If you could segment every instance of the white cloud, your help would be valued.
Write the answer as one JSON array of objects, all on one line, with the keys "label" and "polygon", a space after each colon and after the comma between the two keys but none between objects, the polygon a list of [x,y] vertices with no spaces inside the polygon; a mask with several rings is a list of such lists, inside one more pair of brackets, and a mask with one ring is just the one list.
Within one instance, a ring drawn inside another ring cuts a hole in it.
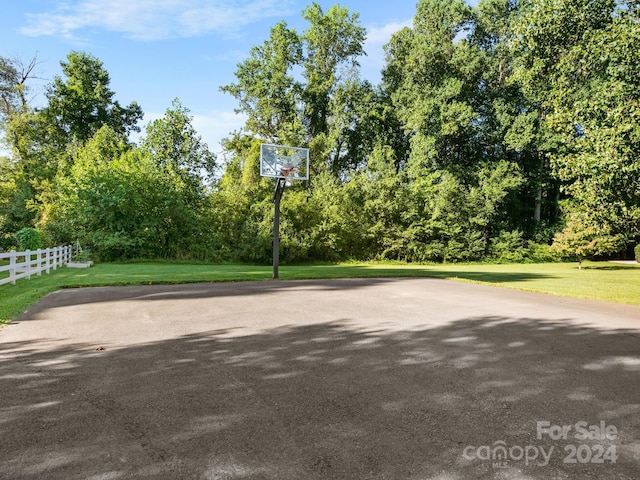
[{"label": "white cloud", "polygon": [[210,5],[211,2],[204,2],[203,6],[187,9],[181,13],[179,21],[185,36],[199,35],[213,31],[233,29],[235,27],[249,24],[261,19],[287,15],[291,13],[288,7],[289,2],[280,0],[254,0],[243,2],[239,2],[231,0],[223,0]]},{"label": "white cloud", "polygon": [[245,125],[246,119],[245,115],[236,113],[233,111],[214,111],[204,114],[194,114],[192,123],[199,135],[201,135],[203,141],[207,143],[210,151],[217,152],[222,149],[221,144],[222,139],[229,137],[232,132],[240,129]]},{"label": "white cloud", "polygon": [[367,56],[362,58],[360,62],[365,70],[365,75],[369,77],[375,83],[378,79],[380,71],[384,67],[385,61],[385,56],[383,46],[389,42],[393,34],[403,28],[412,26],[412,19],[401,22],[392,22],[382,26],[367,27],[367,38],[364,47]]},{"label": "white cloud", "polygon": [[378,45],[380,46],[386,44],[394,33],[405,27],[412,27],[412,19],[407,20],[402,22],[394,22],[378,27],[371,27],[367,29],[367,44]]},{"label": "white cloud", "polygon": [[77,0],[59,5],[54,11],[43,13],[27,13],[27,26],[21,29],[22,33],[29,36],[58,35],[69,38],[75,38],[76,34],[87,28],[94,28],[124,33],[128,36],[140,40],[153,40],[169,38],[198,36],[213,32],[231,32],[261,19],[290,14],[291,0],[118,0]]}]

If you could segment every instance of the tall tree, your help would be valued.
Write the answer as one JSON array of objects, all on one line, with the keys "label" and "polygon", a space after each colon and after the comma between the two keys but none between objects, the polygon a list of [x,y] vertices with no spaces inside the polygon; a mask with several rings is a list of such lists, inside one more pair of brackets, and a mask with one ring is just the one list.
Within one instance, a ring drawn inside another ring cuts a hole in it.
[{"label": "tall tree", "polygon": [[[610,1],[597,10],[591,28],[583,32],[581,40],[563,54],[557,65],[549,97],[553,113],[547,121],[562,140],[563,148],[553,156],[553,166],[565,185],[565,191],[572,197],[573,217],[580,216],[582,224],[613,237],[621,235],[629,242],[640,241],[640,133],[640,53],[637,47],[640,43],[640,22],[632,2],[621,2],[621,8],[615,11]],[[620,249],[620,242],[608,242],[609,249]]]},{"label": "tall tree", "polygon": [[[310,147],[314,151],[312,169],[316,172],[327,169],[338,174],[361,161],[357,159],[347,161],[345,149],[348,144],[354,144],[354,133],[363,112],[355,112],[348,91],[366,98],[372,88],[358,78],[357,59],[363,52],[365,29],[360,26],[357,14],[350,14],[347,8],[334,5],[325,13],[318,4],[314,3],[303,12],[303,16],[309,23],[308,28],[300,35],[281,22],[272,28],[269,39],[261,45],[252,48],[248,59],[240,63],[235,74],[238,82],[221,87],[222,91],[229,93],[239,101],[238,111],[247,114],[246,130],[260,138],[273,142]],[[350,138],[343,138],[340,134],[346,134]]]},{"label": "tall tree", "polygon": [[314,2],[303,11],[303,16],[310,24],[303,34],[305,42],[304,76],[306,80],[304,95],[306,108],[306,121],[308,128],[308,133],[311,138],[329,131],[328,123],[331,99],[341,79],[341,68],[347,73],[358,65],[357,58],[364,54],[363,46],[366,35],[365,29],[359,25],[359,17],[357,13],[350,14],[347,8],[334,5],[325,13],[320,5]]},{"label": "tall tree", "polygon": [[135,101],[125,108],[114,98],[115,94],[109,87],[111,78],[100,60],[87,53],[73,51],[67,57],[67,61],[60,62],[64,77],[55,77],[53,83],[48,87],[46,95],[49,105],[41,112],[49,125],[54,126],[63,143],[67,143],[74,140],[84,143],[98,130],[105,124],[118,133],[126,135],[132,131],[136,132],[140,130],[136,123],[144,116],[140,107]]},{"label": "tall tree", "polygon": [[28,63],[19,58],[12,59],[0,57],[0,128],[3,134],[3,140],[11,155],[4,161],[0,173],[0,232],[10,244],[13,233],[24,227],[32,226],[35,220],[35,212],[28,207],[35,194],[36,184],[43,178],[50,178],[50,164],[38,154],[36,128],[37,123],[33,108],[30,104],[30,91],[29,80],[34,78],[35,67],[39,64],[35,55]]},{"label": "tall tree", "polygon": [[542,240],[543,232],[557,219],[557,183],[550,175],[548,164],[544,167],[545,155],[539,151],[544,136],[539,126],[539,115],[536,104],[523,91],[520,84],[514,78],[514,62],[511,44],[514,34],[514,25],[526,11],[526,2],[515,0],[481,0],[474,12],[473,28],[468,40],[480,49],[485,56],[481,84],[472,102],[480,115],[479,132],[482,139],[482,149],[485,156],[504,159],[518,164],[525,179],[516,195],[511,196],[509,214],[504,225],[511,229],[519,229]]},{"label": "tall tree", "polygon": [[387,47],[387,64],[383,73],[384,80],[406,132],[410,137],[411,152],[410,165],[414,177],[425,174],[434,169],[464,167],[477,162],[479,153],[476,131],[479,115],[472,102],[482,73],[483,59],[480,51],[464,39],[458,40],[458,35],[468,26],[471,19],[471,8],[462,0],[420,0],[412,28],[406,28],[396,33]]},{"label": "tall tree", "polygon": [[152,122],[146,127],[146,134],[141,143],[142,149],[148,152],[161,167],[171,167],[194,181],[196,185],[200,185],[203,180],[212,180],[215,174],[215,156],[197,133],[192,124],[192,119],[187,108],[183,107],[178,99],[174,99],[171,107],[167,109],[163,117]]},{"label": "tall tree", "polygon": [[[294,29],[288,28],[285,22],[279,22],[271,30],[269,39],[259,46],[255,46],[250,50],[249,58],[239,64],[236,73],[237,82],[221,87],[222,91],[231,94],[240,102],[236,112],[247,114],[246,129],[250,132],[275,143],[286,143],[291,136],[299,137],[302,126],[298,108],[301,92],[301,85],[294,79],[293,69],[300,64],[302,57],[302,40]],[[295,138],[299,143],[301,138]]]},{"label": "tall tree", "polygon": [[28,92],[27,79],[32,75],[37,62],[35,58],[29,63],[0,59],[0,121],[12,150],[11,181],[14,187],[11,194],[0,202],[0,216],[5,219],[2,229],[13,229],[31,225],[35,222],[40,195],[47,187],[47,183],[53,180],[61,166],[68,171],[74,153],[104,125],[124,136],[132,131],[138,131],[137,123],[142,117],[142,111],[135,102],[124,108],[114,98],[114,92],[109,89],[110,77],[100,61],[91,55],[72,51],[67,58],[67,62],[61,62],[65,78],[56,77],[46,90],[48,104],[41,110],[37,111],[28,104]]},{"label": "tall tree", "polygon": [[561,0],[550,2],[539,0],[522,1],[521,15],[513,27],[512,52],[514,59],[513,79],[521,88],[527,104],[520,115],[515,119],[512,138],[515,146],[535,149],[538,160],[537,173],[532,177],[537,189],[534,217],[537,223],[541,222],[544,198],[557,189],[556,183],[551,177],[551,158],[561,148],[561,141],[547,121],[554,108],[549,104],[550,94],[556,79],[560,73],[558,68],[564,55],[573,48],[580,48],[585,33],[602,27],[611,22],[611,13],[615,0]]},{"label": "tall tree", "polygon": [[10,148],[20,157],[25,156],[18,130],[12,123],[18,123],[18,118],[31,111],[28,98],[29,90],[28,80],[34,76],[34,70],[38,64],[36,55],[28,63],[18,58],[11,59],[0,56],[0,126],[5,134],[5,140]]}]

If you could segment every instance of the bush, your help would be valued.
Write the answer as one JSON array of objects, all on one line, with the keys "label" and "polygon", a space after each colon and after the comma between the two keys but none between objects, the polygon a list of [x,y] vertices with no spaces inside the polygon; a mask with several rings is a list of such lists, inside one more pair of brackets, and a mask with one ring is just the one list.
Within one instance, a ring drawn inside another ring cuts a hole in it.
[{"label": "bush", "polygon": [[22,229],[15,233],[15,236],[18,243],[18,248],[20,251],[31,250],[36,250],[42,247],[42,241],[40,233],[35,229],[31,227],[27,227]]},{"label": "bush", "polygon": [[554,262],[560,260],[560,257],[554,253],[551,249],[550,245],[542,243],[536,243],[530,242],[528,246],[528,251],[526,256],[528,261],[533,263]]},{"label": "bush", "polygon": [[638,246],[637,244],[634,250],[635,256],[635,258],[638,263],[640,263],[640,243]]},{"label": "bush", "polygon": [[625,245],[623,236],[618,234],[616,235],[611,234],[608,228],[593,224],[589,220],[582,212],[571,212],[568,217],[565,228],[554,236],[554,241],[551,247],[552,252],[566,258],[576,258],[578,262],[578,268],[581,268],[583,259],[587,258],[619,252]]},{"label": "bush", "polygon": [[495,260],[501,263],[516,263],[525,261],[527,254],[526,242],[521,231],[517,230],[509,232],[506,231],[500,232],[499,236],[491,239],[490,248],[491,257]]}]

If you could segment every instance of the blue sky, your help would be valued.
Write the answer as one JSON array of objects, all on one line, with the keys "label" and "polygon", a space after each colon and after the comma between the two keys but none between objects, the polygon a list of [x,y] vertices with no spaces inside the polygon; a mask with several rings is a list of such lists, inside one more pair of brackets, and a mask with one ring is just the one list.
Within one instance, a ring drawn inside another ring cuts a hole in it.
[{"label": "blue sky", "polygon": [[[39,62],[36,73],[43,80],[32,84],[35,105],[44,103],[43,88],[56,75],[61,75],[60,62],[73,50],[88,52],[102,61],[111,78],[111,87],[120,103],[125,105],[137,100],[145,113],[144,123],[162,116],[174,98],[178,98],[194,118],[194,126],[213,152],[221,151],[220,140],[243,125],[243,118],[233,112],[236,102],[232,97],[219,91],[220,86],[233,82],[237,63],[247,57],[251,47],[261,43],[268,38],[270,28],[281,20],[301,31],[307,27],[300,14],[312,0],[20,0],[3,3],[0,19],[0,56],[29,60],[36,54]],[[336,2],[360,14],[360,23],[367,29],[368,37],[365,47],[368,56],[361,59],[362,74],[374,83],[378,83],[383,62],[383,47],[394,31],[411,23],[415,10],[416,0],[379,1],[373,0],[345,0],[341,1],[317,1],[325,11]]]}]

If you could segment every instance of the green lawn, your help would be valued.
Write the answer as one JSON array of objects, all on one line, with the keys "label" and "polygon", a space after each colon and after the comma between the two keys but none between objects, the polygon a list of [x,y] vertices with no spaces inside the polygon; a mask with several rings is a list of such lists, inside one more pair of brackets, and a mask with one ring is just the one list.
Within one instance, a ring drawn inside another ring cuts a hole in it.
[{"label": "green lawn", "polygon": [[[640,305],[640,266],[587,262],[580,271],[575,263],[518,264],[461,264],[429,265],[365,263],[348,263],[325,265],[281,266],[279,271],[281,280],[294,279],[348,278],[365,277],[432,277],[474,282],[537,292],[612,302]],[[88,269],[77,269],[61,268],[47,275],[20,280],[14,285],[0,285],[0,324],[10,321],[32,304],[45,295],[60,288],[114,285],[132,285],[232,281],[264,281],[271,278],[271,266],[190,264],[179,263],[114,263],[110,264],[98,264]]]}]

